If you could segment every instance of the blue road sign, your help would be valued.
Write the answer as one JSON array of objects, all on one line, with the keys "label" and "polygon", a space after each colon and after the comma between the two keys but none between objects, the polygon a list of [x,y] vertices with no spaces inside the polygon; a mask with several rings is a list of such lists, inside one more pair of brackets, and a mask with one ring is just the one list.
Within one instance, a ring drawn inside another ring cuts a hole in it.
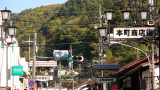
[{"label": "blue road sign", "polygon": [[30,87],[34,87],[35,83],[35,81],[33,80],[29,80],[28,83],[29,88]]}]

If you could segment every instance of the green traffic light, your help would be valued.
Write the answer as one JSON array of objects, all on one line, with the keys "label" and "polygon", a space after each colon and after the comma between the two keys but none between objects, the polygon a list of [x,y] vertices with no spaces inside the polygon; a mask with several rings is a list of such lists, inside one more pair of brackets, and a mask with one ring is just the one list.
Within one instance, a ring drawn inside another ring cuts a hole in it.
[{"label": "green traffic light", "polygon": [[72,57],[68,57],[68,60],[71,61],[72,59]]}]

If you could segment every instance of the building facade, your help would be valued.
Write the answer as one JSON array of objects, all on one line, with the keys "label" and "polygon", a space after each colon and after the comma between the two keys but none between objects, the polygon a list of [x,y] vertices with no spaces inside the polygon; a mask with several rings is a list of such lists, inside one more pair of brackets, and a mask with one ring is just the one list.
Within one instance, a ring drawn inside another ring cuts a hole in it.
[{"label": "building facade", "polygon": [[[117,73],[116,71],[116,75],[118,79],[118,86],[119,90],[150,90],[152,89],[152,85],[153,83],[151,79],[152,78],[149,66],[148,60],[147,58],[143,58],[145,59],[135,60],[127,64],[120,68],[120,69]],[[159,73],[159,58],[155,58],[154,62],[155,64],[155,75],[153,80],[155,81],[155,85],[154,85],[156,90],[159,90],[159,79],[158,81]]]},{"label": "building facade", "polygon": [[[22,66],[22,67],[24,66],[20,64],[21,58],[20,53],[20,49],[17,39],[14,37],[11,39],[11,37],[7,35],[5,35],[3,22],[2,21],[1,10],[0,13],[0,90],[22,90],[21,82],[20,77],[19,75],[12,75],[13,73],[12,68],[13,70],[13,66]],[[18,69],[23,73],[23,70],[21,69],[22,70]],[[11,44],[11,40],[13,43],[14,44]],[[23,78],[23,75],[22,76]]]}]

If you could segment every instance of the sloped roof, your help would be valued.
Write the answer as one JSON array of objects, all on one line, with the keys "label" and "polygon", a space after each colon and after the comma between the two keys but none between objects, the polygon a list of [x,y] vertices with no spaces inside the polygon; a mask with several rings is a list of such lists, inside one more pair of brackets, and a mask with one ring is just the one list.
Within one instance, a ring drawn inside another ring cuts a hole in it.
[{"label": "sloped roof", "polygon": [[[57,62],[55,61],[36,61],[35,63],[36,67],[56,67],[57,66]],[[29,67],[32,67],[33,63],[33,61],[30,61],[29,63]]]},{"label": "sloped roof", "polygon": [[[142,66],[149,64],[148,59],[149,58],[145,58],[143,59],[135,60],[128,63],[122,67],[121,67],[119,71],[116,72],[116,75],[119,75],[124,74],[128,72],[130,72],[139,68]],[[155,61],[156,64],[159,60],[159,58],[156,58]]]}]

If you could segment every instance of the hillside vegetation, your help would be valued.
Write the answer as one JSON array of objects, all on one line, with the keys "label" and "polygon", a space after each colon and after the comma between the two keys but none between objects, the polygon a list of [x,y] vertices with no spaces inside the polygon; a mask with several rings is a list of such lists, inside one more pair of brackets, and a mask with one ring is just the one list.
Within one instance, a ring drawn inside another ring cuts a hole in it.
[{"label": "hillside vegetation", "polygon": [[[98,60],[99,51],[98,44],[98,30],[94,28],[95,24],[99,25],[99,22],[97,17],[99,16],[99,10],[100,4],[102,8],[101,10],[103,16],[105,10],[113,10],[115,11],[111,25],[125,25],[126,23],[123,19],[123,17],[121,11],[127,9],[132,11],[133,5],[130,1],[131,0],[68,0],[64,5],[60,4],[44,6],[39,7],[32,9],[28,9],[19,13],[13,13],[11,19],[13,22],[18,28],[17,34],[17,38],[21,47],[22,47],[21,52],[21,56],[25,56],[28,60],[28,43],[24,44],[22,44],[22,40],[27,42],[30,35],[32,41],[33,39],[33,32],[38,32],[38,41],[37,39],[38,47],[38,56],[45,56],[52,57],[53,55],[53,50],[69,50],[70,46],[71,45],[72,45],[73,51],[73,55],[79,55],[84,56],[85,60],[87,60],[90,62],[94,60]],[[139,57],[140,58],[144,57],[144,53],[138,52],[132,48],[125,47],[120,45],[104,45],[104,52],[107,56],[103,58],[105,59],[107,63],[119,63],[121,66],[130,61],[134,60]],[[132,46],[137,47],[143,50],[148,53],[148,46],[139,42],[131,41],[133,42],[129,42],[125,43],[128,44]],[[140,16],[137,12],[133,12],[131,18],[132,19],[128,22],[129,26],[133,24],[134,18],[137,22],[137,24],[140,24]],[[139,4],[135,7],[141,7],[142,3],[138,2],[136,3]],[[103,23],[103,26],[108,28],[107,24]],[[111,27],[111,31],[112,29],[114,27]],[[160,6],[159,2],[158,5]]]}]

